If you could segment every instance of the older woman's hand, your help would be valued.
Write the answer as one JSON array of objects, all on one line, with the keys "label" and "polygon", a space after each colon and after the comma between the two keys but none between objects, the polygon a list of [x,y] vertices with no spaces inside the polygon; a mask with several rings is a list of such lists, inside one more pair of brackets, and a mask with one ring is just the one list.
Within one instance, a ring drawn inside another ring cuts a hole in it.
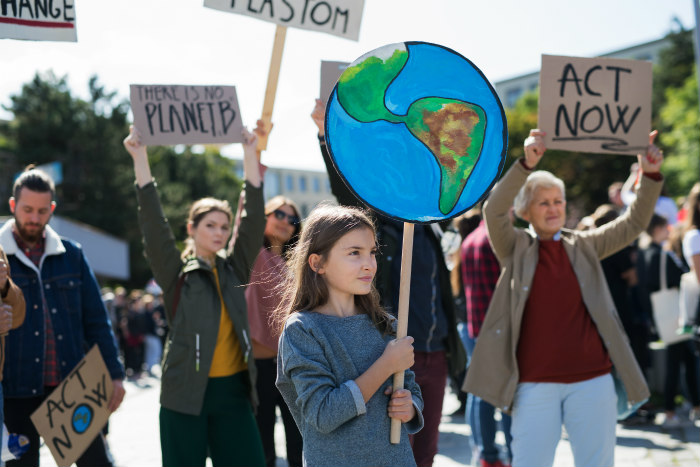
[{"label": "older woman's hand", "polygon": [[525,163],[532,170],[539,162],[546,150],[543,137],[545,136],[545,132],[541,131],[538,129],[531,129],[528,138],[527,137],[524,143]]},{"label": "older woman's hand", "polygon": [[656,129],[649,134],[649,145],[645,156],[637,155],[638,159],[639,165],[644,173],[658,173],[664,157],[662,151],[653,143],[658,133]]}]

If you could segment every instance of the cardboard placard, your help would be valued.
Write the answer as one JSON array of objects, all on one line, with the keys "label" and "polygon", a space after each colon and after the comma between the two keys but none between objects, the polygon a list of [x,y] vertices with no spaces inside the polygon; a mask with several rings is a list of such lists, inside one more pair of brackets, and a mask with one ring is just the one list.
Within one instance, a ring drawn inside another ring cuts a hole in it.
[{"label": "cardboard placard", "polygon": [[107,407],[113,392],[113,383],[97,345],[95,345],[31,416],[32,422],[50,450],[59,467],[70,466],[79,458],[100,432],[106,423],[110,414]]},{"label": "cardboard placard", "polygon": [[2,0],[0,11],[0,38],[4,38],[28,40],[57,41],[77,42],[77,37],[74,0],[48,1]]},{"label": "cardboard placard", "polygon": [[204,144],[224,144],[242,142],[242,124],[235,86],[150,85],[131,84],[130,89],[130,98],[135,127],[142,133],[142,142],[147,145]]},{"label": "cardboard placard", "polygon": [[204,0],[205,7],[252,17],[283,26],[316,31],[358,41],[364,4],[364,0],[316,0],[312,2],[308,0],[243,0],[239,1],[225,0]]},{"label": "cardboard placard", "polygon": [[546,132],[545,142],[548,148],[584,152],[635,155],[646,151],[651,123],[652,62],[604,58],[585,58],[543,55],[540,75],[539,128]]},{"label": "cardboard placard", "polygon": [[327,61],[321,61],[320,82],[320,92],[319,97],[325,102],[327,102],[338,79],[342,73],[350,64],[349,62]]}]

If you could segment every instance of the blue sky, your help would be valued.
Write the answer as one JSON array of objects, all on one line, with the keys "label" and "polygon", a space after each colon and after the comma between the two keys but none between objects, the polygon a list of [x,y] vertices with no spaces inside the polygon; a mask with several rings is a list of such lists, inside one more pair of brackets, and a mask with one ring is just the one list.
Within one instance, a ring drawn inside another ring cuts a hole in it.
[{"label": "blue sky", "polygon": [[[491,82],[538,70],[541,54],[593,56],[661,37],[673,27],[672,18],[677,16],[687,29],[694,26],[693,0],[589,0],[585,2],[564,0],[365,0],[364,14],[358,42],[310,31],[288,29],[273,119],[275,126],[262,161],[269,166],[319,169],[323,168],[315,137],[316,129],[309,116],[319,92],[320,60],[353,61],[362,54],[386,44],[411,40],[433,42],[452,48],[474,62]],[[86,96],[88,76],[96,73],[106,88],[128,98],[129,83],[154,84],[223,84],[236,86],[244,124],[252,126],[261,114],[275,26],[255,19],[204,8],[201,0],[139,0],[97,1],[76,0],[78,43],[0,40],[0,105],[9,105],[9,95],[15,94],[38,71],[52,70],[59,76],[68,75],[69,84],[77,95]],[[238,146],[224,148],[225,153],[235,157],[242,152]],[[0,109],[0,118],[12,118],[9,113]]]}]

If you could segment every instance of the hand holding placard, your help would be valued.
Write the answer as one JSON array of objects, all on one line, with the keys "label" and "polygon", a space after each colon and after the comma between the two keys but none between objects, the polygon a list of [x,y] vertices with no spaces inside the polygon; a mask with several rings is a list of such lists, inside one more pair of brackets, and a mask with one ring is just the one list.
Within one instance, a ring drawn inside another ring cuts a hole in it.
[{"label": "hand holding placard", "polygon": [[644,173],[658,173],[663,162],[664,157],[662,152],[654,143],[659,131],[655,130],[649,134],[649,145],[646,153],[643,157],[640,153],[638,156],[638,163]]},{"label": "hand holding placard", "polygon": [[525,139],[524,144],[525,162],[529,169],[534,169],[541,159],[546,149],[543,138],[547,134],[537,129],[531,129],[528,138]]}]

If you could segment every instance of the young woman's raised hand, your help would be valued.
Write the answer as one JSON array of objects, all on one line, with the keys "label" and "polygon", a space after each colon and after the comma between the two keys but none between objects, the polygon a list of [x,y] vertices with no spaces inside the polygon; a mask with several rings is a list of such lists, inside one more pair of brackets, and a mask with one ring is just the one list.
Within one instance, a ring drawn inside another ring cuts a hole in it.
[{"label": "young woman's raised hand", "polygon": [[133,159],[135,175],[138,186],[143,187],[152,181],[151,173],[147,155],[147,147],[141,143],[141,133],[131,124],[129,134],[123,141],[124,146]]}]

